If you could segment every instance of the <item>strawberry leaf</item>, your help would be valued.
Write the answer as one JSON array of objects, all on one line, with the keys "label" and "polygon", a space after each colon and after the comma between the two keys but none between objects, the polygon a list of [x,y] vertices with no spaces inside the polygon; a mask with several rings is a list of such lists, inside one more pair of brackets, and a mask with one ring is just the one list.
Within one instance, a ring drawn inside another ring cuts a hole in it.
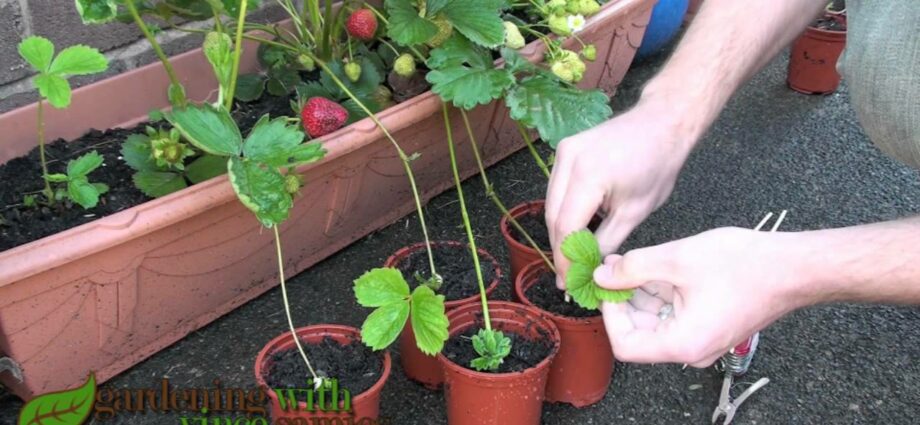
[{"label": "strawberry leaf", "polygon": [[238,128],[229,113],[223,108],[218,108],[208,105],[192,106],[180,109],[175,109],[167,115],[167,119],[175,128],[179,130],[183,137],[197,147],[206,152],[217,155],[228,156],[239,156],[242,149],[242,137]]},{"label": "strawberry leaf", "polygon": [[435,23],[421,16],[415,6],[416,1],[410,0],[386,0],[385,5],[386,10],[389,17],[388,36],[397,43],[403,45],[411,45],[424,43],[433,37],[438,33],[438,28]]},{"label": "strawberry leaf", "polygon": [[[339,61],[333,62],[328,65],[330,69],[346,88],[359,98],[364,98],[371,97],[376,89],[383,81],[383,76],[380,70],[376,67],[372,61],[366,58],[355,59],[360,64],[362,71],[360,77],[357,82],[352,82],[345,73],[343,63]],[[326,72],[322,72],[320,77],[320,81],[324,88],[328,91],[335,97],[334,101],[341,99],[345,99],[349,97],[332,79]]]},{"label": "strawberry leaf", "polygon": [[173,172],[151,171],[139,171],[132,176],[134,185],[146,195],[155,198],[164,196],[188,187],[183,175]]},{"label": "strawberry leaf", "polygon": [[92,151],[74,160],[69,161],[67,167],[67,173],[70,178],[83,177],[87,176],[91,172],[100,166],[101,166],[104,161],[103,157],[96,151]]},{"label": "strawberry leaf", "polygon": [[432,51],[428,64],[433,68],[426,77],[432,85],[432,90],[444,100],[451,102],[458,107],[469,110],[480,104],[486,104],[501,97],[504,92],[515,83],[514,77],[509,70],[502,68],[495,68],[488,51],[469,42],[464,37],[454,35],[440,47]]},{"label": "strawberry leaf", "polygon": [[54,55],[54,46],[52,42],[43,37],[36,36],[32,36],[23,40],[18,46],[18,50],[21,57],[25,60],[38,72],[46,72],[50,66]]},{"label": "strawberry leaf", "polygon": [[506,102],[511,111],[511,118],[522,123],[529,128],[536,128],[543,139],[555,148],[562,139],[591,128],[607,120],[612,114],[607,96],[600,90],[581,90],[544,75],[540,74],[525,78],[511,89],[506,97]]},{"label": "strawberry leaf", "polygon": [[160,169],[152,157],[149,135],[143,134],[132,134],[127,138],[123,144],[120,152],[124,161],[130,167],[136,171],[155,171]]},{"label": "strawberry leaf", "polygon": [[385,348],[394,342],[404,328],[410,312],[410,302],[407,300],[400,302],[396,302],[384,305],[378,308],[369,315],[362,326],[361,333],[363,342],[374,350],[380,350]]},{"label": "strawberry leaf", "polygon": [[482,46],[492,48],[503,44],[505,37],[505,30],[501,16],[500,10],[504,3],[502,0],[450,0],[440,11],[448,19],[455,29],[475,43]]},{"label": "strawberry leaf", "polygon": [[440,352],[445,342],[448,338],[448,320],[445,313],[444,296],[435,294],[431,288],[425,285],[419,285],[412,294],[411,301],[411,323],[418,347],[422,352],[428,355],[434,355]]},{"label": "strawberry leaf", "polygon": [[108,59],[96,49],[85,45],[76,45],[67,48],[60,52],[51,64],[48,73],[64,77],[72,75],[83,75],[92,74],[105,71],[108,67]]},{"label": "strawberry leaf", "polygon": [[376,268],[364,274],[354,281],[354,290],[357,301],[362,307],[380,307],[389,304],[403,302],[410,296],[410,288],[399,270],[392,268]]},{"label": "strawberry leaf", "polygon": [[599,245],[595,237],[590,231],[583,230],[572,233],[565,238],[561,247],[564,256],[572,262],[589,265],[600,265],[602,260]]},{"label": "strawberry leaf", "polygon": [[85,209],[94,208],[98,203],[99,197],[103,191],[98,187],[90,183],[86,177],[70,178],[67,185],[67,196],[74,202],[80,205]]},{"label": "strawberry leaf", "polygon": [[75,0],[77,10],[84,24],[97,24],[109,22],[115,18],[117,14],[117,5],[116,0]]},{"label": "strawberry leaf", "polygon": [[65,108],[70,104],[72,95],[71,88],[67,80],[57,75],[43,74],[38,74],[32,82],[38,89],[41,96],[46,99],[53,106],[60,109]]},{"label": "strawberry leaf", "polygon": [[270,121],[267,114],[262,116],[251,131],[243,145],[243,154],[246,158],[267,164],[274,167],[278,167],[286,165],[295,165],[291,161],[290,153],[301,144],[304,138],[304,133],[294,125],[288,125],[286,117],[280,117]]},{"label": "strawberry leaf", "polygon": [[196,184],[226,173],[227,171],[227,161],[226,157],[208,154],[204,154],[186,167],[185,174],[189,181]]},{"label": "strawberry leaf", "polygon": [[38,396],[27,403],[20,413],[18,421],[19,425],[40,424],[81,424],[86,420],[92,411],[96,394],[96,381],[94,375],[90,374],[85,383],[80,387],[70,390],[50,393]]},{"label": "strawberry leaf", "polygon": [[633,294],[634,290],[607,290],[597,285],[593,278],[594,270],[602,264],[602,257],[598,243],[593,234],[587,230],[582,230],[573,233],[565,238],[561,246],[562,253],[568,260],[572,262],[565,277],[566,290],[578,304],[584,308],[592,310],[598,309],[602,301],[613,302],[624,302],[630,300]]},{"label": "strawberry leaf", "polygon": [[254,101],[260,98],[264,92],[266,87],[267,78],[260,74],[246,74],[239,76],[237,83],[237,88],[235,94],[236,99],[243,102],[249,102]]},{"label": "strawberry leaf", "polygon": [[285,191],[284,177],[277,169],[252,161],[232,156],[229,163],[228,172],[231,184],[239,199],[246,207],[252,211],[264,226],[269,227],[279,224],[287,218],[293,205],[293,201],[291,195]]}]

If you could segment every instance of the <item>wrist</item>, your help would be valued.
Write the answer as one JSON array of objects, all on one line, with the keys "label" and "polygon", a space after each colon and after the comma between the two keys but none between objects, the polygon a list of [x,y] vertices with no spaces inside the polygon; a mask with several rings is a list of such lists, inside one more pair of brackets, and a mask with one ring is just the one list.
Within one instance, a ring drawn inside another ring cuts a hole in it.
[{"label": "wrist", "polygon": [[643,90],[640,98],[635,108],[644,110],[656,118],[656,122],[664,125],[672,135],[673,139],[682,153],[689,154],[700,140],[712,122],[703,109],[694,104],[690,96],[686,96],[685,92],[668,88],[665,84],[653,80]]},{"label": "wrist", "polygon": [[835,282],[829,278],[826,263],[821,260],[827,245],[820,234],[816,232],[781,232],[763,235],[769,238],[777,266],[781,268],[782,277],[779,281],[778,288],[778,293],[784,303],[788,304],[792,310],[826,302],[833,300],[834,292],[832,286]]}]

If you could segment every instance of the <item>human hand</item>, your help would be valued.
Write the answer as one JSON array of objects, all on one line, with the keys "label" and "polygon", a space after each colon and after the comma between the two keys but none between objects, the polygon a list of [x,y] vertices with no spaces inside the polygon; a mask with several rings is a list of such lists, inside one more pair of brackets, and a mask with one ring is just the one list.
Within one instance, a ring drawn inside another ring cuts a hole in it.
[{"label": "human hand", "polygon": [[557,286],[564,290],[564,279],[569,263],[560,251],[561,242],[569,233],[586,228],[594,215],[600,211],[605,218],[595,233],[603,254],[609,254],[615,251],[637,225],[664,203],[671,193],[678,174],[696,139],[694,131],[684,131],[675,121],[674,112],[659,102],[645,101],[626,113],[594,128],[563,140],[559,145],[548,189],[545,212],[557,275]]},{"label": "human hand", "polygon": [[700,367],[709,366],[734,346],[794,309],[810,303],[806,298],[797,295],[796,288],[803,274],[790,256],[790,240],[795,234],[757,232],[738,228],[721,228],[670,243],[631,251],[622,256],[612,255],[605,258],[605,264],[595,270],[594,279],[600,286],[610,289],[638,288],[629,303],[605,303],[602,308],[606,329],[616,357],[622,361],[645,363],[675,362]]}]

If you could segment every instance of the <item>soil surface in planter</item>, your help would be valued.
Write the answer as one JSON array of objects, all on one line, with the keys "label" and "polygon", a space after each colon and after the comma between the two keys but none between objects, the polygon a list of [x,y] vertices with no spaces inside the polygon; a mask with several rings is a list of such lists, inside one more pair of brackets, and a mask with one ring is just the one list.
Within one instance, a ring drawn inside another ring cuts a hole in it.
[{"label": "soil surface in planter", "polygon": [[564,292],[559,290],[556,286],[555,281],[555,274],[548,272],[544,272],[539,275],[537,282],[525,291],[526,298],[540,308],[546,311],[563,316],[578,318],[596,317],[601,315],[600,311],[596,310],[589,310],[582,307],[575,302],[565,302]]},{"label": "soil surface in planter", "polygon": [[[504,335],[510,338],[512,342],[511,352],[504,360],[497,371],[482,371],[488,373],[507,373],[520,372],[532,368],[548,357],[552,352],[553,346],[548,335],[541,339],[531,339],[513,332],[504,331]],[[471,339],[483,327],[480,323],[452,337],[446,342],[442,352],[449,360],[467,369],[474,370],[470,365],[472,361],[480,356],[473,347]]]},{"label": "soil surface in planter", "polygon": [[[551,246],[543,210],[541,210],[537,213],[530,213],[516,218],[517,221],[536,243],[540,247],[547,251],[550,251]],[[529,247],[530,245],[526,238],[509,221],[508,226],[511,236],[517,241],[524,245]],[[590,231],[595,231],[601,224],[601,218],[595,217],[588,226]]]},{"label": "soil surface in planter", "polygon": [[[327,336],[320,344],[311,344],[301,340],[305,351],[318,375],[338,379],[339,388],[348,390],[353,397],[370,389],[380,378],[383,367],[383,356],[379,353],[375,353],[358,340],[344,345]],[[266,372],[265,381],[271,389],[291,389],[306,388],[306,382],[311,376],[302,357],[296,348],[275,353],[271,357],[271,362]]]},{"label": "soil surface in planter", "polygon": [[[433,245],[433,252],[436,271],[443,277],[443,284],[437,292],[445,296],[446,301],[452,301],[464,299],[478,294],[479,290],[478,282],[472,257],[468,245],[459,246]],[[419,278],[424,279],[430,275],[430,269],[427,251],[423,249],[411,253],[401,261],[397,267],[402,273],[413,289],[419,284]],[[495,279],[495,264],[480,255],[480,262],[484,282],[487,287]]]}]

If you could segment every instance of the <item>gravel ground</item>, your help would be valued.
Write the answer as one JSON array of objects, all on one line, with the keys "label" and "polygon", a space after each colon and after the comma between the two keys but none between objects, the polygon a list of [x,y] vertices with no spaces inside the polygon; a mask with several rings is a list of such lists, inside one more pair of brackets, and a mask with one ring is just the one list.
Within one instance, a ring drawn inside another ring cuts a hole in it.
[{"label": "gravel ground", "polygon": [[[628,241],[628,247],[639,247],[687,236],[719,226],[752,226],[767,210],[791,209],[785,230],[830,228],[908,216],[920,212],[920,180],[917,173],[885,157],[866,139],[848,102],[846,89],[827,97],[804,96],[787,89],[784,84],[786,60],[783,56],[758,75],[733,101],[689,161],[670,202],[653,215]],[[835,305],[811,308],[788,316],[763,332],[757,358],[744,384],[768,376],[772,382],[748,401],[735,418],[738,424],[915,423],[920,403],[920,308]],[[265,342],[287,329],[277,288],[166,349],[107,383],[110,388],[152,388],[165,376],[177,387],[208,387],[218,377],[225,387],[253,388],[252,361]],[[641,424],[707,423],[717,402],[722,376],[710,368],[681,370],[680,366],[618,364],[608,397],[594,406],[580,410],[564,405],[545,405],[544,424],[636,423]],[[366,313],[352,300],[351,281],[363,271],[380,265],[397,248],[422,239],[414,217],[409,217],[358,242],[293,279],[290,285],[296,323],[340,323],[358,326]],[[442,394],[428,391],[404,378],[397,361],[383,394],[382,415],[395,424],[446,424]],[[544,183],[524,150],[489,170],[507,204],[543,197]],[[464,184],[480,244],[507,264],[507,253],[497,228],[498,214],[484,196],[477,178]],[[426,208],[436,239],[463,239],[455,193],[447,193],[434,199]],[[641,85],[661,63],[661,57],[633,68],[614,104],[621,110],[633,102]],[[178,416],[149,414],[120,417],[109,424],[177,424]],[[10,395],[0,395],[0,424],[13,424],[22,403]],[[498,298],[508,297],[508,281],[502,285]]]}]

